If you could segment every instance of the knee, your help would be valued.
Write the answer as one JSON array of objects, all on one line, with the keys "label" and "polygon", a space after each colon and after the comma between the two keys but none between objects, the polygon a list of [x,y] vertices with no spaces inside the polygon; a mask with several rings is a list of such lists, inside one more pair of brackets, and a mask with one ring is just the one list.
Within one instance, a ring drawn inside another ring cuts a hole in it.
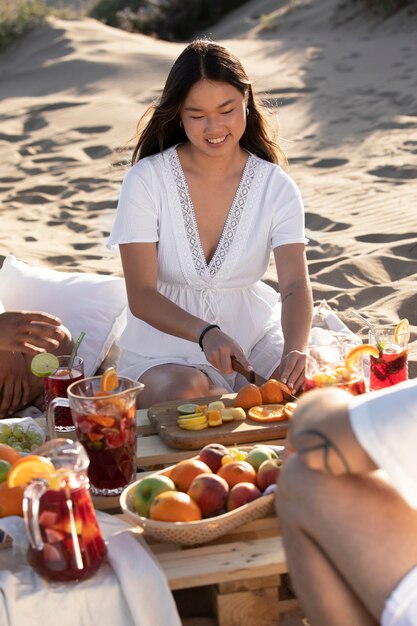
[{"label": "knee", "polygon": [[307,468],[296,453],[286,460],[280,474],[276,497],[275,505],[277,513],[281,519],[285,520],[290,518],[294,521],[300,509],[300,504],[305,501],[306,495],[312,487],[311,484],[313,481],[312,471]]}]

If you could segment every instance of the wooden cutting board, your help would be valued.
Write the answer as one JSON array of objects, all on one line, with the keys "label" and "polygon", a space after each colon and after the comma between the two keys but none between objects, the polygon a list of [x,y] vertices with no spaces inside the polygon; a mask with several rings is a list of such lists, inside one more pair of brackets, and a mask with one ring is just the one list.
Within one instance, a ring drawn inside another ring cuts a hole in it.
[{"label": "wooden cutting board", "polygon": [[[174,448],[196,450],[214,442],[232,446],[236,444],[249,443],[265,440],[285,438],[288,428],[289,421],[275,422],[265,424],[253,421],[248,418],[246,420],[229,422],[217,427],[211,427],[198,431],[189,431],[181,429],[177,424],[178,415],[177,406],[185,403],[181,401],[169,401],[153,405],[148,410],[148,417],[152,424],[166,444]],[[199,398],[186,401],[198,404],[207,404],[212,401],[221,399],[226,406],[232,406],[236,394],[226,394],[222,396]]]}]

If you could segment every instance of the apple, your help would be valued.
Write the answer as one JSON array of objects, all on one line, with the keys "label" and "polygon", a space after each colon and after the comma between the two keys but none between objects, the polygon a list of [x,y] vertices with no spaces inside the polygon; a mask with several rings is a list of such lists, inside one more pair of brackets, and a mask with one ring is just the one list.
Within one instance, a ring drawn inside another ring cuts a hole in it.
[{"label": "apple", "polygon": [[201,474],[193,480],[187,492],[190,497],[197,503],[204,517],[212,517],[224,512],[229,490],[227,482],[222,478],[215,474]]},{"label": "apple", "polygon": [[276,484],[281,470],[282,464],[281,459],[268,459],[261,464],[258,470],[257,475],[257,484],[259,488],[262,492],[270,485]]},{"label": "apple", "polygon": [[257,445],[250,450],[245,460],[249,463],[254,467],[255,471],[258,471],[259,467],[265,460],[272,459],[276,459],[279,457],[274,450],[265,445]]},{"label": "apple", "polygon": [[133,498],[133,504],[135,509],[138,514],[144,517],[149,517],[149,512],[152,502],[156,496],[165,491],[176,491],[175,485],[169,477],[162,475],[155,475],[146,477],[139,481],[134,491]]},{"label": "apple", "polygon": [[231,511],[258,498],[262,496],[261,492],[257,486],[251,483],[246,482],[242,482],[237,484],[233,486],[229,493],[227,501],[227,510]]},{"label": "apple", "polygon": [[229,453],[228,449],[224,445],[216,443],[211,443],[203,447],[199,454],[199,459],[205,463],[209,466],[213,473],[217,473],[218,470],[221,466],[222,462],[222,458]]}]

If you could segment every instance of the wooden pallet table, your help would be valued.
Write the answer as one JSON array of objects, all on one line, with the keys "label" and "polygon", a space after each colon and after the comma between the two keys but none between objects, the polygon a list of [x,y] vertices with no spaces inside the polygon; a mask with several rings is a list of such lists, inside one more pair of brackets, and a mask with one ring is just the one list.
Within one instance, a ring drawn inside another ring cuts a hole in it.
[{"label": "wooden pallet table", "polygon": [[[286,583],[287,564],[278,519],[272,515],[241,526],[212,542],[199,546],[188,547],[160,542],[146,536],[147,543],[165,572],[170,587],[173,592],[188,590],[187,602],[193,604],[193,591],[203,588],[204,598],[203,603],[216,618],[219,626],[240,626],[246,624],[253,626],[278,626],[281,615],[291,610],[297,605],[297,601],[288,594]],[[132,523],[125,515],[120,516],[129,523]],[[202,596],[200,592],[199,599],[200,604]]]}]

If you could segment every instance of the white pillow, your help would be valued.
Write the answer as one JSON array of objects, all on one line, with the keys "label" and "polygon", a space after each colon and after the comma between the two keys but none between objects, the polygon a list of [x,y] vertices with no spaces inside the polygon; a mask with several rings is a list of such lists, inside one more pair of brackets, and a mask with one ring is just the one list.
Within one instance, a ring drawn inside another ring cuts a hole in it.
[{"label": "white pillow", "polygon": [[33,267],[16,259],[12,254],[5,259],[0,272],[0,301],[6,310],[23,310],[42,311],[58,316],[76,340],[82,330],[86,333],[77,354],[84,358],[84,370],[85,376],[93,375],[104,359],[113,343],[119,339],[126,323],[127,300],[124,280],[118,277],[76,272],[62,272],[43,267]]}]

